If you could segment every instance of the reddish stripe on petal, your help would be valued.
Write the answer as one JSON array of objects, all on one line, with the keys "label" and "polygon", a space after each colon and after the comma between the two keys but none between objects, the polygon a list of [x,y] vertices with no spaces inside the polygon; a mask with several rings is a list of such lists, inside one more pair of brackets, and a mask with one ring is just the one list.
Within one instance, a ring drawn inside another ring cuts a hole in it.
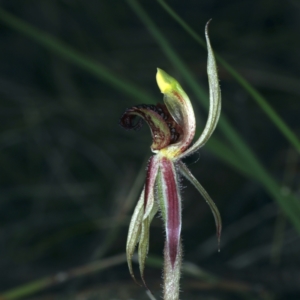
[{"label": "reddish stripe on petal", "polygon": [[196,128],[194,112],[192,107],[184,100],[181,94],[177,92],[173,92],[175,96],[178,99],[182,106],[183,122],[183,124],[179,124],[182,126],[183,130],[183,138],[180,145],[180,149],[181,153],[185,151],[190,145],[194,137]]},{"label": "reddish stripe on petal", "polygon": [[158,160],[157,156],[151,156],[149,160],[147,171],[145,186],[144,205],[144,209],[146,209],[147,204],[150,197],[153,197],[154,190],[154,186],[158,170]]},{"label": "reddish stripe on petal", "polygon": [[165,157],[163,157],[161,161],[161,166],[162,174],[164,185],[164,193],[166,197],[166,229],[167,245],[172,266],[173,267],[179,253],[179,247],[181,228],[181,201],[178,186],[176,171],[173,162]]}]

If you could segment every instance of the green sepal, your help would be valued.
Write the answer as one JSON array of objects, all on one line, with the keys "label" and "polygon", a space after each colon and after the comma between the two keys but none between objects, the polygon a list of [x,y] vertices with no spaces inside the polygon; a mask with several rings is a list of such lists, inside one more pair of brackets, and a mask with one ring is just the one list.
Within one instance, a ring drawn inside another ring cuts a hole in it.
[{"label": "green sepal", "polygon": [[160,208],[161,215],[165,224],[166,221],[166,208],[165,204],[166,202],[164,198],[162,178],[161,170],[159,168],[158,174],[156,180],[156,191],[155,195]]},{"label": "green sepal", "polygon": [[218,122],[220,116],[221,108],[221,93],[220,89],[216,63],[212,47],[211,46],[209,37],[208,33],[208,29],[209,21],[205,28],[205,34],[207,46],[208,55],[207,62],[207,69],[209,88],[209,99],[210,101],[208,118],[204,129],[202,133],[196,142],[186,151],[180,155],[179,159],[189,155],[196,151],[203,146],[207,142],[214,131]]},{"label": "green sepal", "polygon": [[185,178],[191,182],[203,197],[209,206],[213,214],[215,221],[217,234],[218,242],[218,250],[220,250],[220,239],[222,227],[222,223],[220,214],[218,209],[216,205],[209,195],[203,187],[193,175],[184,163],[180,161],[179,163],[178,161],[178,168],[180,172]]}]

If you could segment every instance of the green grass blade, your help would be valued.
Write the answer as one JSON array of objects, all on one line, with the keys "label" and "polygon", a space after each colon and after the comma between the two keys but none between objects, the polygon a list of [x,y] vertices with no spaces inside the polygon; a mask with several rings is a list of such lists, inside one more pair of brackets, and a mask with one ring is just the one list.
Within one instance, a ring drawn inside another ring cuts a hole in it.
[{"label": "green grass blade", "polygon": [[205,147],[207,148],[219,158],[242,174],[243,174],[247,177],[253,178],[255,179],[256,178],[255,173],[253,173],[246,167],[248,166],[244,164],[244,160],[242,159],[234,153],[234,151],[219,139],[214,136],[212,136],[209,141],[206,145]]},{"label": "green grass blade", "polygon": [[9,13],[1,8],[0,9],[0,20],[8,26],[20,32],[33,39],[48,50],[49,50],[60,56],[66,60],[76,65],[94,75],[103,81],[116,88],[120,91],[135,98],[142,99],[146,102],[155,103],[156,100],[150,96],[137,86],[129,82],[125,79],[115,75],[114,73],[99,63],[85,56],[71,47],[54,37],[30,25]]},{"label": "green grass blade", "polygon": [[[283,120],[272,107],[262,95],[244,78],[231,66],[221,57],[215,53],[215,56],[217,60],[236,80],[252,97],[275,125],[283,135],[295,148],[300,154],[300,141],[294,133],[286,124]],[[157,0],[160,5],[167,11],[170,16],[180,24],[187,33],[203,47],[206,49],[206,45],[204,40],[167,4],[166,4],[164,0]]]},{"label": "green grass blade", "polygon": [[[226,118],[223,112],[223,115],[220,120],[220,125],[219,127],[230,141],[238,154],[244,161],[253,175],[256,174],[256,179],[261,182],[269,193],[277,202],[293,223],[300,233],[300,204],[296,197],[290,195],[288,202],[286,197],[281,194],[280,188],[257,159],[253,153],[234,129]],[[199,85],[183,62],[167,41],[156,25],[136,0],[126,0],[130,6],[147,28],[159,45],[166,56],[177,68],[185,78],[187,83],[197,96],[203,105],[207,107],[208,99],[207,95]]]},{"label": "green grass blade", "polygon": [[27,283],[4,292],[0,294],[0,299],[7,300],[12,300],[21,299],[35,294],[43,290],[66,282],[72,279],[77,278],[91,274],[122,264],[126,262],[126,254],[119,254],[114,256],[109,257],[102,260],[98,260],[85,265],[62,272],[37,280]]}]

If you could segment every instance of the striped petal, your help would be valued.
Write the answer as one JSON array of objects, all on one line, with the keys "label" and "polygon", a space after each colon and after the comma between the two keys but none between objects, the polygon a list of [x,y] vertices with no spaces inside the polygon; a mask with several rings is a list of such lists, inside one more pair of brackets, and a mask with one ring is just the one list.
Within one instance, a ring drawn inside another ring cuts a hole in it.
[{"label": "striped petal", "polygon": [[162,156],[160,164],[161,176],[162,196],[165,208],[165,216],[166,220],[165,224],[166,228],[166,236],[168,248],[168,254],[169,254],[172,266],[174,265],[177,255],[179,248],[181,228],[181,199],[179,191],[179,182],[177,176],[175,167],[172,161]]},{"label": "striped petal", "polygon": [[147,171],[145,187],[144,204],[144,212],[143,219],[145,220],[150,214],[153,208],[154,204],[154,188],[157,175],[159,166],[159,157],[157,156],[152,156],[149,161]]}]

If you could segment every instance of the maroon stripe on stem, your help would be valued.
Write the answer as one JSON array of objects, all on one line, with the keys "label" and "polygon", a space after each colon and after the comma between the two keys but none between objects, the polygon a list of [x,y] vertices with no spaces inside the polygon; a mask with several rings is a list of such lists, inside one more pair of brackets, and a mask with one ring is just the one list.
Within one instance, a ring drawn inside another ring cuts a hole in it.
[{"label": "maroon stripe on stem", "polygon": [[164,184],[165,193],[167,203],[166,208],[166,228],[167,244],[171,263],[173,268],[177,257],[179,253],[179,247],[181,228],[181,205],[176,172],[173,162],[163,156],[161,163],[161,166]]}]

